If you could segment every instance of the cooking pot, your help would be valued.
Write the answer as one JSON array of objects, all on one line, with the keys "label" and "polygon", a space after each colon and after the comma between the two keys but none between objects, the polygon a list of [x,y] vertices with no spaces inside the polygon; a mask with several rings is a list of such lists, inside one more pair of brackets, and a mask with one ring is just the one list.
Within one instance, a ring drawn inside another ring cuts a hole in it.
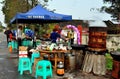
[{"label": "cooking pot", "polygon": [[114,60],[119,61],[120,61],[120,52],[118,51],[113,51],[110,53]]}]

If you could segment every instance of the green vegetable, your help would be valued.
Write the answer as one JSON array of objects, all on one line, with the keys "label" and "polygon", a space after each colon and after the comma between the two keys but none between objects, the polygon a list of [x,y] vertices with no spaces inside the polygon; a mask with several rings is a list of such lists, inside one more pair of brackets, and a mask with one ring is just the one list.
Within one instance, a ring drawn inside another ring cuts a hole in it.
[{"label": "green vegetable", "polygon": [[107,52],[105,56],[106,58],[106,67],[108,70],[112,70],[113,64],[113,60],[112,56],[108,53]]}]

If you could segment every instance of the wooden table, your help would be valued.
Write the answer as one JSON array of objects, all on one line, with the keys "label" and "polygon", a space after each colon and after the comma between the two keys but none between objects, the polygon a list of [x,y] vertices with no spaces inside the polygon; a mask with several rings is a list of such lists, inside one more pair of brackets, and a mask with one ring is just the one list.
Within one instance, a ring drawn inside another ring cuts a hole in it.
[{"label": "wooden table", "polygon": [[[55,50],[51,51],[43,50],[39,50],[40,54],[44,53],[48,55],[48,59],[51,61],[54,61],[54,63],[53,67],[56,72],[57,66],[57,62],[62,61],[64,64],[64,54],[69,52],[69,51],[57,50],[59,51]],[[54,56],[52,59],[50,56],[52,53]],[[59,57],[59,53],[61,56],[62,57]]]}]

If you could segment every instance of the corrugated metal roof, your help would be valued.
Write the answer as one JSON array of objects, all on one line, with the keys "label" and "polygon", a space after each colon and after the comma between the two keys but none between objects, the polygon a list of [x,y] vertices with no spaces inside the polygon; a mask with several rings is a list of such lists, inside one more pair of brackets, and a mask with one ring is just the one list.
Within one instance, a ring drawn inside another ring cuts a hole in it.
[{"label": "corrugated metal roof", "polygon": [[105,21],[102,21],[98,20],[100,21],[94,20],[93,21],[89,21],[89,27],[107,27],[107,25],[103,22]]}]

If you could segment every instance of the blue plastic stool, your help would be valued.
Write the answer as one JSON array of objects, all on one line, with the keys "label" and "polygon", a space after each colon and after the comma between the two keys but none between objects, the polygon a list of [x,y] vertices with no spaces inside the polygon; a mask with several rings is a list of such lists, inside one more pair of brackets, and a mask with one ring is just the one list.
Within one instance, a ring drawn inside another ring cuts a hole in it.
[{"label": "blue plastic stool", "polygon": [[34,62],[34,59],[40,57],[40,53],[38,52],[33,52],[31,58],[31,64],[35,63]]},{"label": "blue plastic stool", "polygon": [[23,71],[29,70],[31,74],[32,72],[32,67],[30,61],[30,59],[26,57],[21,57],[20,59],[19,57],[18,70],[19,72],[20,70],[20,75],[24,74],[23,73]]},{"label": "blue plastic stool", "polygon": [[52,69],[51,62],[47,60],[41,60],[40,62],[39,60],[36,66],[36,74],[35,75],[36,79],[37,79],[38,76],[42,76],[43,78],[44,79],[48,78],[46,77],[48,76],[52,77]]}]

